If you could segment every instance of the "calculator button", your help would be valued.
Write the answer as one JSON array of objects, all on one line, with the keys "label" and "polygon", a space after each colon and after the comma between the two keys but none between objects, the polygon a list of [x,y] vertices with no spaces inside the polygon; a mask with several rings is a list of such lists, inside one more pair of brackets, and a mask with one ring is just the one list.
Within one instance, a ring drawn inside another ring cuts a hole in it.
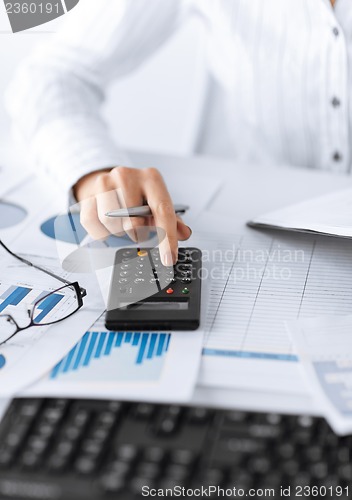
[{"label": "calculator button", "polygon": [[138,256],[140,257],[144,257],[148,255],[148,252],[145,250],[139,250],[137,253]]},{"label": "calculator button", "polygon": [[183,277],[191,277],[192,273],[191,271],[183,271],[179,274]]},{"label": "calculator button", "polygon": [[189,293],[189,289],[186,287],[182,289],[182,293],[184,294],[188,294]]},{"label": "calculator button", "polygon": [[128,283],[130,280],[130,278],[129,278],[123,277],[125,278],[121,278],[119,279],[119,283],[123,284],[124,283]]},{"label": "calculator button", "polygon": [[181,271],[191,271],[193,266],[191,265],[193,264],[181,264],[178,266],[178,270]]},{"label": "calculator button", "polygon": [[122,263],[126,263],[131,261],[132,257],[126,257],[122,259]]},{"label": "calculator button", "polygon": [[125,257],[132,256],[133,252],[132,250],[126,250],[128,251],[124,251],[122,255],[124,256],[122,257]]},{"label": "calculator button", "polygon": [[144,283],[145,281],[145,279],[143,278],[136,278],[134,281],[134,283],[138,284],[140,283]]},{"label": "calculator button", "polygon": [[142,277],[144,274],[144,272],[142,271],[137,271],[135,274],[136,277]]},{"label": "calculator button", "polygon": [[131,275],[132,273],[132,271],[128,271],[124,270],[125,271],[121,271],[120,274],[121,277],[127,277]]},{"label": "calculator button", "polygon": [[168,288],[166,291],[167,294],[173,294],[174,292],[175,291],[171,288]]},{"label": "calculator button", "polygon": [[186,277],[181,279],[182,283],[190,283],[193,281],[191,280],[193,279]]},{"label": "calculator button", "polygon": [[123,270],[126,270],[130,268],[131,267],[130,264],[123,264],[119,267]]}]

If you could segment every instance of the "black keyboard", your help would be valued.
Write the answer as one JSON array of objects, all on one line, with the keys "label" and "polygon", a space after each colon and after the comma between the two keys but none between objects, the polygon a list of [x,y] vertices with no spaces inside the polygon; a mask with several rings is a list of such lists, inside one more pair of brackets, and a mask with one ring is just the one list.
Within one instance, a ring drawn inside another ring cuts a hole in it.
[{"label": "black keyboard", "polygon": [[[337,437],[323,419],[306,416],[288,416],[171,405],[59,399],[16,399],[12,403],[0,425],[0,499],[84,500],[149,498],[160,489],[171,489],[172,493],[183,492],[192,498],[228,498],[230,490],[238,492],[233,497],[339,498],[350,498],[352,485],[351,437]],[[279,495],[282,487],[287,495]]]}]

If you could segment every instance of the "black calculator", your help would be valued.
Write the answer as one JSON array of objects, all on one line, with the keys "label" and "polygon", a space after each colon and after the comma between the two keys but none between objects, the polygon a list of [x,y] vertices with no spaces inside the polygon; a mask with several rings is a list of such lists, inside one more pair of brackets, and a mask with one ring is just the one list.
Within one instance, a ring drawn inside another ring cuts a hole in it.
[{"label": "black calculator", "polygon": [[162,265],[158,248],[123,248],[116,252],[115,261],[110,288],[106,318],[106,327],[110,330],[136,331],[143,330],[194,330],[198,328],[200,323],[201,288],[202,256],[201,250],[194,248],[179,248],[177,265],[169,267]]}]

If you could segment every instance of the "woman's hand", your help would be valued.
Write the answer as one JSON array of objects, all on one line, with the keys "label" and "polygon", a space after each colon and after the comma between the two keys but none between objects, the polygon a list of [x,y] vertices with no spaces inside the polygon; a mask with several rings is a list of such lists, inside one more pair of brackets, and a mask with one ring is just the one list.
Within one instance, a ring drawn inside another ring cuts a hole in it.
[{"label": "woman's hand", "polygon": [[[178,252],[178,240],[187,240],[191,234],[191,229],[186,225],[175,214],[172,201],[160,172],[154,168],[139,169],[120,166],[106,171],[98,171],[90,173],[79,180],[74,189],[76,200],[81,203],[81,223],[92,238],[97,239],[103,239],[111,234],[120,235],[126,233],[136,242],[145,239],[148,226],[156,226],[160,240],[159,248],[163,264],[169,266],[176,263]],[[152,211],[153,217],[112,218],[105,215],[108,211],[135,206],[140,206],[147,203]]]}]

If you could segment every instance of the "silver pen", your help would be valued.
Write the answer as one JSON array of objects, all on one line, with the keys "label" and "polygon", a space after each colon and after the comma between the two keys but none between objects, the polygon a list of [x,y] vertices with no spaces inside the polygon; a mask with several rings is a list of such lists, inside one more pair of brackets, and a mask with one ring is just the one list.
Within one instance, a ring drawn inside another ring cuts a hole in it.
[{"label": "silver pen", "polygon": [[[105,213],[105,216],[110,217],[145,217],[153,215],[151,209],[147,204],[142,206],[125,208],[112,211]],[[176,214],[184,214],[190,207],[186,205],[176,204],[175,203],[174,208]]]}]

